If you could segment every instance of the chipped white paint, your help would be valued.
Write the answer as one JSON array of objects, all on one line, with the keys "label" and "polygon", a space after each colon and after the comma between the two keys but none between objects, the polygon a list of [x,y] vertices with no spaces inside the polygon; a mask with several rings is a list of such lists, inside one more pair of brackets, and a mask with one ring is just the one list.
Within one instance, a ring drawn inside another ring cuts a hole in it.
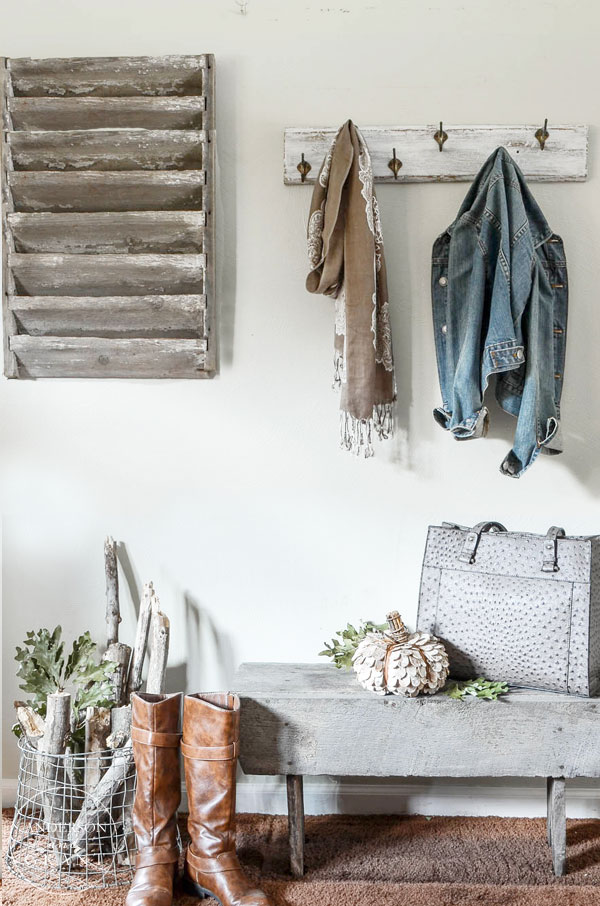
[{"label": "chipped white paint", "polygon": [[[441,153],[434,138],[440,123],[426,126],[360,126],[370,151],[376,182],[396,182],[388,165],[394,150],[402,163],[397,182],[424,182],[469,181],[473,179],[489,155],[499,146],[504,146],[511,153],[529,181],[581,181],[587,179],[588,129],[587,125],[548,125],[549,136],[543,152],[534,134],[541,124],[521,125],[453,125],[445,122],[443,127],[448,136]],[[284,182],[289,185],[302,185],[301,176],[297,169],[302,153],[312,168],[304,183],[314,183],[325,155],[337,131],[333,128],[286,128],[284,143]]]}]

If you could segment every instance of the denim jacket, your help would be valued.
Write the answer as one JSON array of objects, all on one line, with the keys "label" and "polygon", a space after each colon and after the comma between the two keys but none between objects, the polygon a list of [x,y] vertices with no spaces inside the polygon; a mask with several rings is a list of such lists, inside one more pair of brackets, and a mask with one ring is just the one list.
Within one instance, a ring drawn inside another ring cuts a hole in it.
[{"label": "denim jacket", "polygon": [[506,149],[500,147],[489,157],[469,190],[454,222],[434,243],[432,259],[432,302],[437,359],[443,406],[434,410],[435,420],[459,441],[486,435],[489,415],[482,401],[491,375],[497,373],[495,395],[501,407],[517,418],[513,448],[502,463],[500,472],[518,478],[534,461],[540,451],[553,454],[563,451],[560,436],[560,409],[565,353],[568,291],[566,265],[562,240],[551,231],[523,176]]}]

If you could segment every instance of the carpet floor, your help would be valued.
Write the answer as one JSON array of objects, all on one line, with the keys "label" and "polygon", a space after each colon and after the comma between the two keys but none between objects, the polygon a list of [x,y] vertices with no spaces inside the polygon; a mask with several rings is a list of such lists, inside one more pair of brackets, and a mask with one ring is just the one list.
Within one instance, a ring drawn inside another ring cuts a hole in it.
[{"label": "carpet floor", "polygon": [[[288,873],[287,822],[285,817],[243,814],[238,817],[238,851],[243,864],[254,882],[261,884],[276,906],[484,906],[600,906],[600,820],[569,820],[567,833],[568,875],[557,880],[553,875],[543,819],[366,816],[322,816],[306,818],[306,874],[302,880],[293,880]],[[126,893],[126,888],[61,894],[41,891],[25,884],[5,869],[1,901],[8,906],[122,906]],[[177,891],[177,906],[191,906],[198,901]],[[5,841],[10,825],[10,813],[5,811],[3,825]]]}]

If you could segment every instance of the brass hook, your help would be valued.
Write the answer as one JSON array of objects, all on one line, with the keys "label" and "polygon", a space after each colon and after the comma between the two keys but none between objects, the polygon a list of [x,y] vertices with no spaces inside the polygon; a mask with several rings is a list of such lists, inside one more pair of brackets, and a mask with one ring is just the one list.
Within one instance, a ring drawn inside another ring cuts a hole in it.
[{"label": "brass hook", "polygon": [[306,177],[312,168],[309,162],[305,161],[304,152],[301,155],[301,162],[297,165],[297,169],[300,173],[301,177],[301,182],[304,184]]},{"label": "brass hook", "polygon": [[440,120],[439,130],[434,134],[434,140],[438,143],[440,152],[444,151],[443,150],[443,145],[448,138],[447,133],[443,129],[443,124]]},{"label": "brass hook", "polygon": [[394,175],[394,179],[397,180],[399,171],[402,166],[402,161],[397,158],[396,154],[396,150],[397,149],[393,148],[393,155],[392,159],[388,162],[388,166]]},{"label": "brass hook", "polygon": [[535,136],[539,143],[542,151],[544,150],[546,141],[549,137],[549,134],[547,130],[548,119],[546,118],[544,122],[544,126],[536,131]]}]

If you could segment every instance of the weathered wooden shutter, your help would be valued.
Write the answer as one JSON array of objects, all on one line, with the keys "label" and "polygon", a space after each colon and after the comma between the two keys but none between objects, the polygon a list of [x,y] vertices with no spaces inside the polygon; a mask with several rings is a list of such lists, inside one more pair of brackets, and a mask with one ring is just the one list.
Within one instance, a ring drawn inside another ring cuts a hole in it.
[{"label": "weathered wooden shutter", "polygon": [[51,59],[8,59],[3,62],[2,116],[4,372],[11,378],[68,377],[194,378],[213,376],[216,365],[214,254],[214,59],[209,54],[193,56]]}]

